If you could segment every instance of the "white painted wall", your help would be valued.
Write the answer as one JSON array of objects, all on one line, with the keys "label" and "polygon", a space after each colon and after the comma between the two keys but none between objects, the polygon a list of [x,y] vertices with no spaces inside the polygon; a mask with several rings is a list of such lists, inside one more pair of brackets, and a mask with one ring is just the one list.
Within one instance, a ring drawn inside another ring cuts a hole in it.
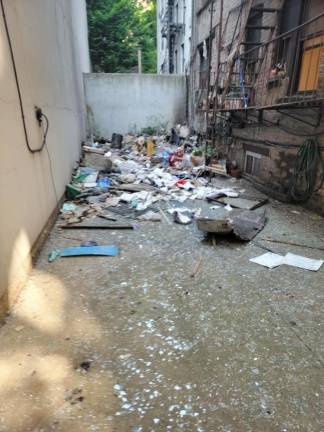
[{"label": "white painted wall", "polygon": [[85,89],[89,123],[90,127],[90,133],[107,138],[111,138],[112,133],[140,132],[143,128],[163,125],[170,127],[186,119],[186,76],[168,75],[128,74],[85,74]]},{"label": "white painted wall", "polygon": [[[50,124],[47,145],[51,160],[57,197],[61,198],[73,168],[80,155],[80,144],[85,136],[84,104],[82,80],[82,72],[88,72],[90,67],[88,49],[86,11],[85,0],[4,0],[4,4],[19,78],[28,132],[31,147],[36,148],[41,144],[41,132],[34,115],[34,105],[40,106],[49,118]],[[27,150],[19,107],[18,97],[2,14],[0,20],[0,127],[1,133],[0,188],[1,218],[0,231],[1,246],[0,251],[0,306],[10,306],[27,276],[30,265],[30,251],[56,205],[56,198],[50,174],[50,164],[47,152],[32,154]]]}]

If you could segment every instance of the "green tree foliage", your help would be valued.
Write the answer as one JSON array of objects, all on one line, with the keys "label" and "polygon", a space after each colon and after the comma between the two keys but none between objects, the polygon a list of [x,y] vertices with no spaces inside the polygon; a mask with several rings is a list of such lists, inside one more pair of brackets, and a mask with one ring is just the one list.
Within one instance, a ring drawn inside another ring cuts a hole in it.
[{"label": "green tree foliage", "polygon": [[94,72],[107,72],[111,73],[120,72],[132,72],[137,71],[137,53],[138,49],[142,49],[142,60],[143,72],[152,73],[156,73],[156,0],[87,0],[89,33],[90,53]]}]

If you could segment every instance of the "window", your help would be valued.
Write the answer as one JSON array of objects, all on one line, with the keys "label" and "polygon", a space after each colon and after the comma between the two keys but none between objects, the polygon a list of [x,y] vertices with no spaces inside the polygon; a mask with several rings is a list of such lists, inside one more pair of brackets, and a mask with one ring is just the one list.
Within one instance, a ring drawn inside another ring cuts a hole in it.
[{"label": "window", "polygon": [[209,39],[208,37],[205,41],[198,46],[198,50],[200,59],[199,74],[200,88],[202,89],[207,87],[208,72],[209,60]]},{"label": "window", "polygon": [[[317,90],[318,85],[320,64],[323,52],[324,52],[324,21],[323,17],[321,19],[317,20],[311,25],[305,27],[299,45],[299,55],[300,61],[298,65],[299,69],[298,77],[296,85],[298,92],[308,92]],[[303,21],[308,20],[317,16],[323,12],[324,8],[323,0],[308,0],[310,1],[305,3]]]},{"label": "window", "polygon": [[[287,77],[293,77],[298,49],[298,36],[297,32],[293,32],[284,38],[280,40],[275,60],[273,65],[279,64],[287,73]],[[303,5],[304,1],[302,0],[285,0],[281,15],[282,16],[279,28],[279,34],[283,34],[298,26],[302,20]],[[289,91],[293,91],[295,84],[291,79]]]},{"label": "window", "polygon": [[314,38],[303,41],[302,56],[301,65],[300,70],[298,88],[298,92],[313,91],[317,89],[319,76],[319,69],[321,57],[324,50],[324,36],[319,36]]},{"label": "window", "polygon": [[245,172],[250,175],[258,177],[260,175],[260,171],[261,155],[257,153],[246,151],[245,166]]},{"label": "window", "polygon": [[[261,41],[261,31],[260,27],[262,26],[263,16],[262,12],[258,11],[252,11],[249,17],[247,24],[252,27],[247,29],[246,34],[246,51],[254,50],[248,54],[246,59],[247,65],[246,66],[247,73],[251,81],[253,82],[257,71],[256,67],[258,62],[259,54],[259,49],[256,48]],[[263,3],[257,5],[254,7],[261,9],[263,8]]]}]

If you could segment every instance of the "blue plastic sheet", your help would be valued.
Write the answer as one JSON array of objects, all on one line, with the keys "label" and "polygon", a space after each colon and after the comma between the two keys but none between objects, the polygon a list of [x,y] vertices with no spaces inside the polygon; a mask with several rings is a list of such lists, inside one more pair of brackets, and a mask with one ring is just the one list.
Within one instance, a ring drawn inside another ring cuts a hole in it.
[{"label": "blue plastic sheet", "polygon": [[87,256],[113,256],[113,257],[118,255],[118,248],[115,246],[91,246],[89,247],[73,247],[64,249],[61,253],[61,257]]}]

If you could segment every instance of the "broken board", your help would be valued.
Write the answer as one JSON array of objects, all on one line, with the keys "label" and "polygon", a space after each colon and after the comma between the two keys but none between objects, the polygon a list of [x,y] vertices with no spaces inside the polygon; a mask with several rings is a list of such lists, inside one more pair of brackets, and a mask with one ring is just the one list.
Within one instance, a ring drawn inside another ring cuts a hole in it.
[{"label": "broken board", "polygon": [[112,223],[108,223],[104,220],[100,219],[92,219],[94,220],[90,220],[82,222],[78,224],[62,225],[63,226],[59,226],[64,229],[112,229],[110,230],[117,229],[134,229],[134,226],[130,224],[126,223],[118,223],[120,222]]},{"label": "broken board", "polygon": [[264,227],[266,222],[266,210],[260,213],[252,211],[244,211],[231,215],[229,221],[235,235],[242,240],[249,241],[253,239]]},{"label": "broken board", "polygon": [[217,201],[224,204],[229,205],[234,208],[238,208],[244,210],[253,210],[263,205],[268,201],[267,199],[259,200],[252,200],[244,198],[234,198],[226,197]]},{"label": "broken board", "polygon": [[198,218],[197,221],[197,225],[198,229],[204,232],[219,234],[228,234],[232,232],[233,230],[231,226],[229,226],[228,222],[226,219],[222,218],[210,218],[207,217],[203,218]]}]

